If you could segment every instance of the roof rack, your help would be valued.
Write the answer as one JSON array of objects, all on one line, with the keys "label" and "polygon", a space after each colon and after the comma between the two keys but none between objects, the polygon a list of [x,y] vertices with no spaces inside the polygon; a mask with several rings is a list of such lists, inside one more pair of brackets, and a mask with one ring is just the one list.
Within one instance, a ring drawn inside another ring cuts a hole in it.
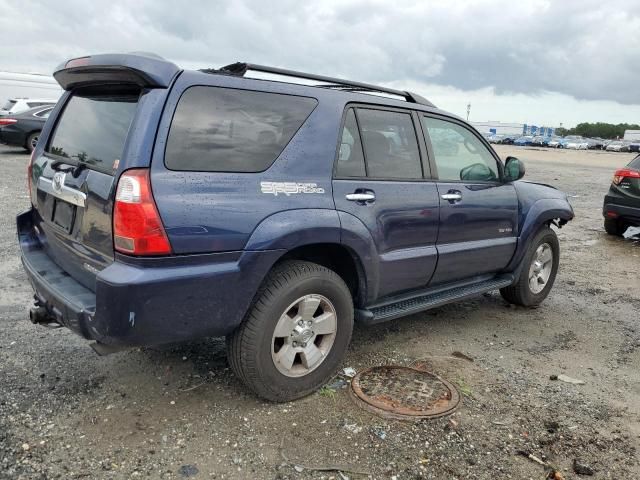
[{"label": "roof rack", "polygon": [[353,81],[285,69],[241,62],[237,62],[223,67],[218,70],[214,69],[206,69],[200,70],[206,73],[219,73],[239,76],[243,76],[249,71],[260,72],[303,79],[312,80],[327,83],[318,85],[314,85],[315,87],[332,89],[347,91],[369,93],[380,93],[392,95],[403,98],[408,102],[434,107],[433,103],[421,96],[411,92],[393,89],[360,82]]}]

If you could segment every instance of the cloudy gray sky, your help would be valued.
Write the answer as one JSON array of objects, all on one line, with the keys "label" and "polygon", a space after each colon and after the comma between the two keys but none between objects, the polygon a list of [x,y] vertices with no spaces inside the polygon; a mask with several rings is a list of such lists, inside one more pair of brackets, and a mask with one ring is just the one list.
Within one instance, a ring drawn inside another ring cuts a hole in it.
[{"label": "cloudy gray sky", "polygon": [[582,121],[640,122],[640,0],[548,0],[522,1],[508,0],[394,1],[328,0],[304,3],[299,0],[195,0],[191,1],[151,0],[1,0],[0,5],[0,70],[49,72],[64,59],[93,53],[152,51],[186,68],[223,65],[237,61],[249,61],[413,89],[441,107],[464,117],[467,103],[471,102],[471,121],[496,120],[570,126]]}]

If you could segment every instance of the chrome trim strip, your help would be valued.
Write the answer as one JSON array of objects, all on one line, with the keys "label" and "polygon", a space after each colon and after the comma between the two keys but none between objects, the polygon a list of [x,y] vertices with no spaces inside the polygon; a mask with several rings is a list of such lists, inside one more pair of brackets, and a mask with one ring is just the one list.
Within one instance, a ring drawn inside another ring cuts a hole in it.
[{"label": "chrome trim strip", "polygon": [[54,189],[52,180],[42,177],[40,177],[38,181],[38,186],[37,188],[55,197],[80,207],[85,207],[86,199],[86,194],[63,184],[58,192]]}]

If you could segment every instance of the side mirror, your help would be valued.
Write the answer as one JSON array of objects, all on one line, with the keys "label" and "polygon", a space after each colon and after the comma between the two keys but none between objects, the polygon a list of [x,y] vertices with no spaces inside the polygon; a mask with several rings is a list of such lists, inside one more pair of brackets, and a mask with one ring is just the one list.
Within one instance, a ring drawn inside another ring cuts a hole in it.
[{"label": "side mirror", "polygon": [[496,180],[496,175],[486,164],[482,163],[478,163],[467,166],[460,171],[460,179],[464,181],[489,181]]},{"label": "side mirror", "polygon": [[504,170],[504,182],[512,182],[521,179],[525,174],[525,168],[524,163],[517,158],[511,156],[506,159]]}]

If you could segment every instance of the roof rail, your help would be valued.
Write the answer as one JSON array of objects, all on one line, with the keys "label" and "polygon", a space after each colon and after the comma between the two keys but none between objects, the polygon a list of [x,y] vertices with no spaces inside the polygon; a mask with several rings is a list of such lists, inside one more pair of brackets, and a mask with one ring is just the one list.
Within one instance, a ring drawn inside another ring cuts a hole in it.
[{"label": "roof rail", "polygon": [[279,68],[241,62],[237,62],[223,67],[218,70],[214,69],[206,69],[200,70],[206,73],[218,73],[243,76],[249,71],[268,73],[278,75],[302,79],[312,80],[322,82],[326,82],[326,84],[315,85],[315,87],[367,93],[382,93],[397,96],[403,98],[408,102],[434,107],[433,103],[421,96],[411,92],[382,87],[370,84],[302,72]]}]

